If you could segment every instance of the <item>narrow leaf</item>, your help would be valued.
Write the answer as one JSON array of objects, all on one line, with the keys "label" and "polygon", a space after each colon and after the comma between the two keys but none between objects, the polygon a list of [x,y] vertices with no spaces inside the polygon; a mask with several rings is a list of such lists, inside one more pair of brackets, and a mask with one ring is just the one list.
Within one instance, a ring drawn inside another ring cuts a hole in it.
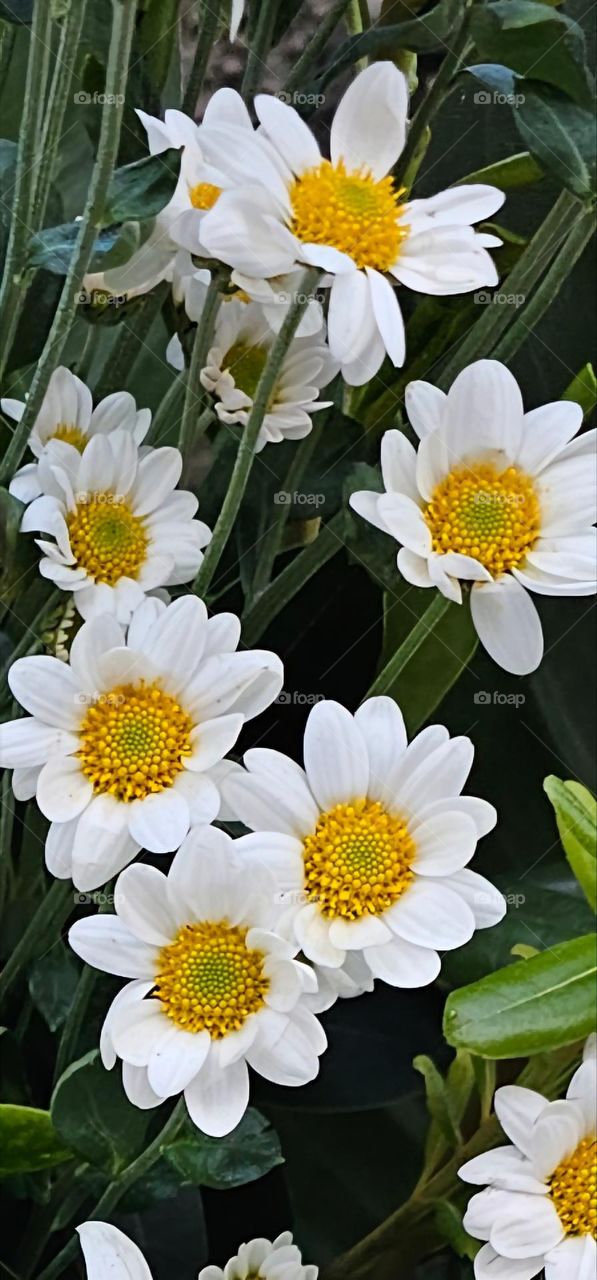
[{"label": "narrow leaf", "polygon": [[559,834],[570,866],[593,910],[597,910],[597,803],[594,796],[584,786],[574,781],[563,781],[551,774],[544,782],[544,789],[554,808]]},{"label": "narrow leaf", "polygon": [[35,1108],[10,1104],[0,1104],[0,1176],[4,1177],[47,1169],[72,1158],[72,1154],[62,1142],[54,1127],[49,1112]]}]

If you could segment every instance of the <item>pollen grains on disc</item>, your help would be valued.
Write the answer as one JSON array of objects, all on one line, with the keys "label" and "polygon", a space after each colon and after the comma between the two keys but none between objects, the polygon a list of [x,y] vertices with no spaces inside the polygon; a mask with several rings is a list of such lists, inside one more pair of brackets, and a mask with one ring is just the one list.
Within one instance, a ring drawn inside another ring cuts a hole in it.
[{"label": "pollen grains on disc", "polygon": [[189,198],[193,207],[200,210],[209,210],[215,205],[221,193],[221,188],[216,185],[205,182],[201,182],[189,188]]},{"label": "pollen grains on disc", "polygon": [[566,1234],[571,1236],[588,1235],[597,1239],[597,1140],[594,1135],[582,1140],[572,1155],[566,1158],[559,1164],[549,1180],[549,1193]]},{"label": "pollen grains on disc", "polygon": [[404,819],[388,812],[379,802],[363,798],[348,804],[340,804],[321,814],[314,832],[305,839],[303,844],[304,886],[309,900],[317,903],[325,917],[355,920],[368,915],[381,915],[394,905],[413,880],[412,864],[417,850]]},{"label": "pollen grains on disc", "polygon": [[114,586],[122,577],[136,578],[146,556],[149,539],[144,518],[134,515],[124,499],[110,492],[83,495],[78,499],[75,509],[67,514],[66,519],[71,549],[78,568],[83,568],[94,581]]},{"label": "pollen grains on disc", "polygon": [[50,439],[62,441],[75,447],[81,453],[84,449],[89,441],[89,437],[77,426],[60,423],[51,434]]},{"label": "pollen grains on disc", "polygon": [[190,736],[194,725],[192,718],[171,695],[163,691],[158,684],[141,681],[137,684],[124,684],[100,695],[86,711],[79,729],[80,748],[77,753],[83,774],[92,782],[96,794],[113,794],[118,801],[127,803],[167,789],[184,767],[184,758],[192,753]]},{"label": "pollen grains on disc", "polygon": [[440,554],[455,552],[475,558],[495,577],[507,572],[519,565],[538,537],[540,529],[540,505],[532,479],[513,465],[502,471],[491,462],[481,462],[455,468],[436,486],[424,515],[432,536],[432,549]]},{"label": "pollen grains on disc", "polygon": [[293,183],[289,193],[292,212],[289,230],[303,242],[329,246],[350,256],[359,268],[370,267],[382,272],[389,270],[397,261],[400,245],[408,233],[408,227],[402,220],[404,206],[399,201],[404,189],[396,187],[391,175],[377,181],[367,169],[347,172],[342,161],[335,165],[324,159],[320,165],[300,175]]},{"label": "pollen grains on disc", "polygon": [[208,1031],[212,1039],[220,1039],[240,1029],[248,1018],[262,1008],[270,984],[264,970],[265,953],[246,944],[247,928],[232,925],[226,920],[185,924],[179,929],[173,941],[162,948],[159,954],[155,982],[155,994],[161,1003],[163,1011],[180,1029],[190,1032]]}]

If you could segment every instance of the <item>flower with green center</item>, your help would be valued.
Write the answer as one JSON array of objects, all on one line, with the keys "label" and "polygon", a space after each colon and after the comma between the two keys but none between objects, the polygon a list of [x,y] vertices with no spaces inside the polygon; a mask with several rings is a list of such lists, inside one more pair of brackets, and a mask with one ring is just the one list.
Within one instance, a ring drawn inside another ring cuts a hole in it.
[{"label": "flower with green center", "polygon": [[[284,1232],[273,1241],[259,1237],[241,1245],[237,1254],[227,1262],[224,1270],[213,1264],[200,1269],[198,1280],[317,1280],[318,1267],[310,1265],[303,1265],[300,1252],[289,1232]],[[107,1280],[107,1276],[128,1277],[132,1280],[152,1280],[150,1269],[137,1245],[112,1224],[94,1220],[83,1223],[77,1229],[85,1260],[87,1280]]]},{"label": "flower with green center", "polygon": [[381,463],[385,492],[359,491],[349,497],[352,508],[402,545],[396,562],[402,575],[416,587],[437,587],[446,598],[460,604],[463,599],[462,583],[470,584],[470,606],[474,625],[485,648],[498,664],[514,674],[526,674],[538,667],[544,650],[541,623],[529,592],[558,596],[595,594],[597,549],[594,525],[597,514],[597,473],[594,431],[573,439],[582,424],[582,408],[571,400],[548,404],[524,414],[521,394],[513,375],[498,361],[481,360],[462,371],[447,394],[424,382],[410,383],[406,389],[406,409],[420,442],[417,452],[399,430],[387,431],[382,440]]},{"label": "flower with green center", "polygon": [[546,1280],[590,1280],[597,1266],[597,1077],[596,1038],[593,1034],[586,1043],[583,1061],[573,1077],[565,1098],[551,1103],[534,1091],[513,1085],[498,1089],[495,1096],[495,1112],[512,1145],[495,1148],[466,1163],[459,1171],[463,1181],[488,1187],[471,1198],[464,1219],[465,1229],[476,1238],[486,1242],[475,1257],[475,1280],[493,1280],[494,1275],[512,1276],[513,1280],[531,1280],[545,1269]]},{"label": "flower with green center", "polygon": [[130,436],[120,429],[106,435],[95,435],[64,471],[56,454],[57,445],[39,460],[38,479],[43,494],[26,508],[20,530],[50,535],[54,541],[43,538],[37,542],[44,554],[39,571],[63,590],[72,591],[78,612],[85,618],[110,611],[125,625],[148,591],[187,582],[195,576],[212,531],[194,516],[199,502],[193,494],[175,488],[181,472],[182,456],[175,448],[145,449],[141,455]]},{"label": "flower with green center", "polygon": [[[67,368],[61,366],[54,370],[28,442],[36,461],[26,464],[17,471],[10,482],[10,492],[24,503],[29,503],[44,492],[40,479],[39,462],[48,453],[53,456],[54,464],[70,472],[78,466],[81,454],[95,435],[106,436],[115,431],[125,432],[137,446],[142,443],[151,423],[151,413],[149,409],[138,410],[133,396],[124,391],[111,394],[102,400],[93,408],[91,392],[85,384]],[[19,421],[24,411],[26,402],[10,399],[2,399],[1,406],[4,413]]]},{"label": "flower with green center", "polygon": [[[275,335],[271,326],[271,315],[258,303],[234,298],[219,309],[214,337],[214,345],[208,354],[207,363],[201,374],[202,385],[213,394],[217,414],[221,421],[246,425],[254,399]],[[256,448],[261,451],[265,444],[290,439],[300,439],[308,435],[312,427],[311,414],[331,404],[317,399],[319,390],[329,382],[338,369],[325,343],[325,332],[321,329],[294,339],[284,359],[263,420]],[[285,309],[282,302],[276,309]]]},{"label": "flower with green center", "polygon": [[129,867],[118,879],[115,892],[116,916],[100,915],[78,921],[70,930],[69,943],[84,961],[106,972],[132,980],[114,999],[105,1021],[100,1044],[104,1065],[109,1068],[122,1059],[124,1087],[133,1104],[151,1106],[182,1091],[192,1120],[203,1132],[220,1137],[237,1127],[247,1106],[249,1093],[248,1065],[274,1083],[299,1086],[315,1078],[319,1059],[326,1046],[325,1036],[304,998],[318,990],[314,970],[296,960],[299,943],[286,941],[277,930],[280,916],[275,879],[264,869],[258,870],[251,861],[258,845],[269,837],[250,835],[235,841],[218,828],[195,827],[180,847],[166,876],[148,865]]},{"label": "flower with green center", "polygon": [[147,598],[135,609],[126,633],[111,614],[103,613],[82,625],[72,641],[67,662],[43,654],[14,661],[8,677],[13,696],[30,715],[0,724],[0,767],[14,768],[13,787],[18,799],[35,799],[51,823],[46,842],[46,862],[51,873],[60,878],[72,878],[77,888],[85,892],[99,887],[131,861],[142,847],[154,853],[169,853],[179,846],[192,825],[213,821],[219,810],[218,768],[246,722],[274,701],[282,685],[282,664],[273,652],[245,649],[237,653],[241,625],[232,613],[209,618],[203,601],[187,594],[168,606],[156,598]]},{"label": "flower with green center", "polygon": [[498,283],[497,271],[488,250],[502,243],[496,236],[475,231],[474,224],[491,217],[503,203],[504,193],[484,183],[453,187],[428,198],[411,200],[391,175],[407,137],[408,89],[405,75],[391,62],[375,62],[356,76],[340,101],[331,124],[329,158],[322,155],[317,138],[293,106],[272,95],[258,94],[254,106],[261,128],[255,133],[249,132],[229,90],[229,117],[206,131],[202,143],[206,157],[230,176],[230,185],[204,217],[200,234],[208,254],[228,264],[245,277],[270,280],[302,263],[321,268],[330,283],[329,342],[333,358],[341,364],[343,377],[351,385],[363,385],[376,375],[386,354],[396,367],[405,360],[405,331],[396,286],[434,295],[460,294]]},{"label": "flower with green center", "polygon": [[[321,1010],[330,1003],[329,993],[354,995],[378,978],[398,987],[418,987],[433,981],[440,969],[439,951],[461,946],[477,929],[495,924],[505,915],[504,899],[487,880],[467,868],[479,838],[490,830],[497,819],[491,804],[460,794],[472,763],[473,747],[468,738],[451,739],[443,726],[430,726],[408,745],[402,714],[392,698],[380,697],[367,700],[353,716],[337,702],[320,701],[309,714],[304,737],[304,770],[277,751],[254,749],[246,752],[243,769],[234,765],[221,782],[226,809],[255,832],[276,832],[276,847],[255,845],[255,860],[271,861],[281,879],[287,925],[306,956],[325,973],[325,992],[310,1005]],[[334,981],[333,970],[342,970],[340,981]]]}]

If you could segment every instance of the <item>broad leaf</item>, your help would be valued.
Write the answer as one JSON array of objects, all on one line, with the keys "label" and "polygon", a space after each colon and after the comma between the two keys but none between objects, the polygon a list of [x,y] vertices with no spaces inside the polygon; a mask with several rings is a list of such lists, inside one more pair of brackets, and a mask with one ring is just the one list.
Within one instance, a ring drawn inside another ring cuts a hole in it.
[{"label": "broad leaf", "polygon": [[444,49],[447,41],[458,24],[463,7],[462,0],[443,0],[422,17],[401,23],[382,26],[375,24],[364,33],[351,37],[341,45],[330,65],[317,82],[318,87],[323,87],[333,78],[360,59],[366,57],[376,60],[393,57],[400,50],[404,49],[415,52],[427,52]]},{"label": "broad leaf", "polygon": [[43,1170],[62,1163],[72,1158],[72,1154],[64,1144],[53,1125],[49,1112],[35,1108],[4,1103],[0,1105],[0,1177]]},{"label": "broad leaf", "polygon": [[[431,716],[449,690],[468,665],[477,647],[478,638],[471,619],[469,602],[466,596],[462,605],[452,603],[404,668],[388,692],[401,706],[410,735],[414,734]],[[396,590],[385,595],[383,655],[380,666],[385,664],[403,641],[435,596],[433,591],[404,584],[397,575]]]},{"label": "broad leaf", "polygon": [[542,170],[530,153],[526,151],[508,157],[477,170],[457,180],[454,185],[485,183],[495,186],[504,191],[512,190],[534,184],[541,180],[544,175]]},{"label": "broad leaf", "polygon": [[34,964],[29,973],[29,989],[32,1000],[52,1031],[56,1031],[66,1020],[77,986],[79,975],[79,968],[72,954],[61,941],[58,940],[49,952]]},{"label": "broad leaf", "polygon": [[177,149],[169,149],[157,155],[147,157],[115,170],[108,189],[103,215],[103,226],[130,220],[145,220],[156,216],[169,201],[174,193],[180,169],[181,151]]},{"label": "broad leaf", "polygon": [[552,775],[545,779],[544,789],[554,807],[559,834],[570,866],[593,910],[597,910],[597,803],[594,796],[582,785],[574,781],[563,781]]},{"label": "broad leaf", "polygon": [[557,92],[535,85],[525,84],[524,100],[514,114],[522,140],[542,167],[566,187],[583,199],[591,196],[595,189],[594,115],[592,111],[569,101]]},{"label": "broad leaf", "polygon": [[582,409],[584,418],[589,417],[597,402],[597,379],[592,364],[588,362],[578,373],[563,393],[562,399],[578,403]]},{"label": "broad leaf", "polygon": [[263,1176],[283,1161],[278,1136],[267,1120],[256,1110],[249,1108],[238,1126],[229,1135],[219,1139],[209,1138],[189,1124],[182,1136],[164,1148],[164,1156],[184,1182],[206,1186],[219,1190],[240,1186]]},{"label": "broad leaf", "polygon": [[143,1149],[150,1114],[132,1105],[125,1096],[118,1071],[107,1071],[102,1065],[96,1050],[69,1066],[58,1081],[51,1100],[51,1114],[54,1125],[63,1142],[83,1159],[114,1176]]},{"label": "broad leaf", "polygon": [[450,1044],[491,1059],[522,1057],[558,1048],[586,1037],[594,1027],[597,966],[595,935],[588,935],[562,944],[527,960],[519,961],[451,994],[446,1003],[444,1018],[444,1034]]},{"label": "broad leaf", "polygon": [[585,63],[586,54],[584,36],[580,27],[564,14],[533,0],[495,0],[495,2],[477,6],[472,9],[471,33],[481,59],[502,64],[536,81],[543,81],[564,92],[580,103],[590,105],[592,90],[591,78]]},{"label": "broad leaf", "polygon": [[[30,266],[43,268],[53,274],[64,276],[68,270],[72,254],[80,232],[80,223],[72,222],[38,232],[32,239],[29,258]],[[133,247],[130,230],[117,226],[112,226],[99,232],[94,243],[91,267],[96,270],[108,265],[115,266],[129,258]],[[122,254],[117,253],[118,246],[121,246]]]}]

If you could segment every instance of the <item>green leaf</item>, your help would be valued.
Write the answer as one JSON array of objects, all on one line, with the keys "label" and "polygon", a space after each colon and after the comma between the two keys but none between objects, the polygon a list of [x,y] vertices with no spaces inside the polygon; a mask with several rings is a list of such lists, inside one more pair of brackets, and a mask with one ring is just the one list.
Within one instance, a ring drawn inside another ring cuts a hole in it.
[{"label": "green leaf", "polygon": [[207,1137],[189,1124],[186,1135],[164,1148],[164,1155],[184,1180],[193,1184],[224,1190],[245,1184],[263,1176],[276,1166],[283,1163],[279,1139],[267,1120],[255,1109],[249,1108],[237,1128],[225,1137],[218,1140]]},{"label": "green leaf", "polygon": [[62,1142],[52,1123],[49,1112],[35,1108],[10,1104],[0,1104],[0,1177],[43,1170],[62,1163],[72,1158],[72,1154]]},{"label": "green leaf", "polygon": [[108,189],[102,220],[104,226],[129,220],[145,220],[156,216],[169,201],[174,193],[180,171],[181,150],[172,148],[157,155],[150,156],[115,170]]},{"label": "green leaf", "polygon": [[585,418],[591,413],[597,402],[597,379],[592,364],[588,362],[574,378],[562,395],[562,399],[578,403],[581,407]]},{"label": "green leaf", "polygon": [[[451,602],[446,611],[405,666],[392,686],[386,692],[400,704],[410,734],[414,734],[431,715],[470,662],[478,644],[478,638],[472,622],[468,597],[464,596],[462,606]],[[431,602],[434,594],[427,589],[401,586],[402,600],[396,589],[398,577],[394,591],[386,594],[384,609],[384,640],[381,666],[385,665]]]},{"label": "green leaf", "polygon": [[435,1209],[435,1223],[439,1232],[460,1258],[474,1259],[479,1247],[478,1242],[472,1239],[463,1227],[462,1214],[458,1208],[448,1200],[439,1200]]},{"label": "green leaf", "polygon": [[79,969],[71,952],[59,940],[44,957],[36,962],[30,970],[28,982],[31,998],[52,1031],[56,1031],[66,1020],[77,986],[79,975]]},{"label": "green leaf", "polygon": [[524,143],[546,171],[552,174],[561,184],[583,199],[591,196],[595,189],[594,113],[569,101],[557,92],[525,83],[524,100],[515,112],[517,126]]},{"label": "green leaf", "polygon": [[85,1161],[102,1169],[113,1177],[143,1150],[150,1114],[133,1106],[126,1098],[118,1073],[108,1071],[102,1066],[98,1053],[94,1050],[70,1066],[59,1079],[51,1100],[51,1115],[55,1128],[63,1142]]},{"label": "green leaf", "polygon": [[0,596],[7,599],[17,586],[26,571],[34,562],[35,556],[29,540],[20,534],[20,527],[24,508],[22,503],[2,487],[0,491]]},{"label": "green leaf", "polygon": [[594,796],[580,783],[573,781],[563,781],[551,774],[544,782],[544,789],[554,808],[559,834],[570,866],[593,910],[597,910],[597,803]]},{"label": "green leaf", "polygon": [[473,7],[471,17],[471,34],[481,59],[502,64],[521,75],[528,76],[534,81],[543,81],[564,92],[578,102],[588,106],[592,97],[592,82],[587,68],[584,36],[580,27],[564,14],[533,0],[495,0],[495,2]]},{"label": "green leaf", "polygon": [[542,169],[527,150],[508,157],[477,170],[457,180],[454,185],[459,185],[473,183],[487,183],[495,186],[504,191],[516,189],[533,184],[541,180],[544,175]]},{"label": "green leaf", "polygon": [[165,85],[176,40],[178,0],[149,0],[139,22],[136,35],[138,44],[148,76],[154,88],[161,91]]},{"label": "green leaf", "polygon": [[[430,1176],[444,1159],[461,1141],[460,1128],[475,1082],[475,1075],[472,1056],[466,1051],[458,1051],[450,1064],[445,1079],[439,1076],[430,1059],[421,1057],[413,1061],[413,1065],[425,1075],[428,1110],[433,1118],[429,1127],[425,1146],[424,1167],[426,1176]],[[434,1069],[430,1071],[421,1065],[427,1062]]]},{"label": "green leaf", "polygon": [[422,17],[401,23],[384,26],[375,25],[363,33],[351,37],[341,44],[328,68],[317,81],[318,87],[323,87],[344,70],[362,58],[369,57],[375,59],[393,58],[398,51],[404,49],[415,52],[443,51],[454,29],[458,26],[463,8],[462,0],[443,0]]},{"label": "green leaf", "polygon": [[19,25],[30,25],[33,18],[33,10],[34,0],[10,0],[10,3],[5,3],[4,0],[0,0],[0,19]]},{"label": "green leaf", "polygon": [[[29,256],[29,262],[31,266],[45,269],[53,274],[64,276],[68,270],[72,253],[80,231],[80,223],[72,222],[38,232],[32,239]],[[123,229],[118,226],[112,226],[99,232],[94,243],[92,265],[95,270],[102,269],[109,254],[111,267],[118,264],[113,260],[116,248],[123,243]],[[124,251],[121,261],[127,261],[131,250],[128,230],[124,235]]]},{"label": "green leaf", "polygon": [[458,1119],[453,1112],[449,1095],[444,1079],[431,1058],[424,1055],[419,1055],[413,1059],[413,1066],[424,1078],[428,1111],[448,1146],[454,1148],[460,1145],[462,1140]]},{"label": "green leaf", "polygon": [[564,1046],[586,1037],[593,1028],[595,1019],[595,980],[597,972],[595,936],[587,935],[559,945],[523,963],[515,963],[449,995],[444,1012],[444,1033],[448,1043],[457,1048],[464,1048],[483,1057],[496,1059],[528,1056]]}]

